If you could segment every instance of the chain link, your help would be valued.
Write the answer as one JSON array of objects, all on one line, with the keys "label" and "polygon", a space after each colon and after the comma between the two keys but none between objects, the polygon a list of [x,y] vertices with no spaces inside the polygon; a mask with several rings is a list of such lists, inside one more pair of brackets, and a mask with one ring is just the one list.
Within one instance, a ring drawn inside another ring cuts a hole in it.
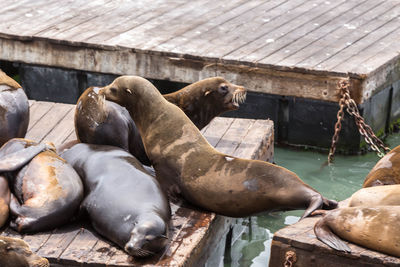
[{"label": "chain link", "polygon": [[[341,123],[343,119],[344,115],[343,111],[345,107],[347,112],[352,116],[353,116],[360,133],[364,138],[366,143],[376,152],[379,157],[383,157],[390,149],[384,145],[384,144],[374,133],[370,126],[366,124],[359,112],[356,102],[351,98],[349,90],[350,84],[348,79],[339,82],[338,87],[340,91],[341,97],[339,101],[339,110],[337,114],[337,121],[335,125],[335,130],[334,134],[332,138],[332,142],[330,150],[328,157],[328,163],[332,163],[337,143],[339,139],[339,134],[342,127]],[[382,153],[381,149],[384,151]]]},{"label": "chain link", "polygon": [[287,251],[285,254],[285,261],[283,266],[286,267],[293,267],[295,262],[297,261],[296,253],[292,251]]}]

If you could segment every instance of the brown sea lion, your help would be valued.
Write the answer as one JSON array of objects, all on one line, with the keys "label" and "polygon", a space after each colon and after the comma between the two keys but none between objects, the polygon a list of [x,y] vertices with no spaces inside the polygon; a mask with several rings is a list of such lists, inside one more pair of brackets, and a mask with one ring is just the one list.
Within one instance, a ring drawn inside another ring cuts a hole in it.
[{"label": "brown sea lion", "polygon": [[346,252],[351,252],[351,249],[340,238],[376,251],[382,252],[393,256],[400,257],[400,229],[398,226],[400,219],[400,206],[379,206],[375,207],[349,207],[341,208],[330,211],[322,211],[326,214],[314,225],[314,231],[318,239],[334,249]]},{"label": "brown sea lion", "polygon": [[[75,128],[76,134],[79,140],[84,143],[111,145],[120,147],[131,153],[144,164],[149,165],[150,163],[144,150],[142,141],[136,127],[127,110],[119,105],[113,102],[105,100],[98,95],[99,87],[89,87],[81,96],[78,100],[75,113]],[[243,87],[232,84],[220,77],[215,77],[202,80],[187,86],[176,92],[164,95],[167,100],[180,107],[200,130],[209,123],[213,118],[226,111],[238,109],[240,103],[244,102],[246,95],[246,91]]]},{"label": "brown sea lion", "polygon": [[28,99],[24,91],[20,85],[14,80],[8,76],[2,71],[0,69],[0,146],[9,140],[13,138],[20,137],[24,137],[27,131],[28,126],[29,122],[29,106]]},{"label": "brown sea lion", "polygon": [[284,168],[262,161],[236,158],[219,152],[210,145],[195,126],[180,108],[167,101],[151,83],[145,79],[135,76],[121,76],[112,83],[99,91],[105,98],[126,107],[135,122],[142,137],[146,152],[153,165],[158,179],[166,189],[177,188],[184,198],[193,204],[216,213],[233,217],[243,217],[270,210],[282,210],[307,208],[303,216],[307,216],[314,210],[324,205],[334,207],[338,203],[324,199],[317,191],[304,183],[292,172]]},{"label": "brown sea lion", "polygon": [[393,149],[387,154],[382,158],[376,164],[366,177],[362,187],[369,187],[383,185],[387,185],[400,184],[400,146]]},{"label": "brown sea lion", "polygon": [[[9,226],[21,232],[36,232],[51,229],[60,225],[68,221],[73,215],[79,206],[83,196],[83,185],[78,175],[69,164],[55,153],[55,147],[49,148],[50,145],[38,144],[32,141],[21,139],[12,139],[5,144],[0,150],[0,163],[2,174],[7,176],[11,191],[10,211],[13,218]],[[9,169],[5,168],[9,164]]]},{"label": "brown sea lion", "polygon": [[207,78],[189,85],[180,90],[173,93],[163,95],[168,101],[179,107],[200,130],[210,123],[211,120],[217,116],[225,112],[238,109],[240,104],[244,102],[246,97],[246,91],[244,87],[233,84],[220,77],[213,77],[211,78]]},{"label": "brown sea lion", "polygon": [[400,185],[385,185],[383,186],[377,186],[373,187],[363,188],[354,193],[351,197],[349,203],[348,207],[362,206],[371,207],[385,205],[385,206],[394,205],[400,205]]},{"label": "brown sea lion", "polygon": [[0,236],[0,266],[3,267],[46,267],[50,266],[48,260],[44,258],[40,257],[32,252],[27,243],[22,239],[3,236]]},{"label": "brown sea lion", "polygon": [[80,143],[65,151],[62,155],[76,170],[80,175],[85,186],[85,197],[82,203],[81,208],[88,213],[92,224],[96,231],[120,246],[128,253],[137,257],[143,257],[152,255],[164,249],[168,242],[167,237],[171,212],[168,200],[156,179],[149,175],[137,159],[123,149],[116,147]]},{"label": "brown sea lion", "polygon": [[7,178],[5,177],[6,176],[0,175],[0,229],[5,224],[8,219],[9,215],[9,214],[10,192]]}]

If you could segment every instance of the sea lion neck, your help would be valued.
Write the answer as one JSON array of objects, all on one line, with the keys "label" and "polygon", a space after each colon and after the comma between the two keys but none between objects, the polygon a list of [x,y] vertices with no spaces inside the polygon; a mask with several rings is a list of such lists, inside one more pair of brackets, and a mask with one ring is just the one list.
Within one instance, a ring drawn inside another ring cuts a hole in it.
[{"label": "sea lion neck", "polygon": [[221,83],[227,83],[227,81],[219,77],[213,77],[196,82],[185,87],[180,90],[173,93],[163,95],[167,100],[182,109],[187,116],[191,119],[198,129],[204,128],[214,118],[225,111],[226,111],[220,97],[216,96],[218,87]]}]

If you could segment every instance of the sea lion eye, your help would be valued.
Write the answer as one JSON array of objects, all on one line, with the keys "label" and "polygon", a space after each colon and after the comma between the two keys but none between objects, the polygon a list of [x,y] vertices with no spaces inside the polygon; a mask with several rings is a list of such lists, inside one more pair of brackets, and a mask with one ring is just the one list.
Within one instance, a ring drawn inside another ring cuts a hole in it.
[{"label": "sea lion eye", "polygon": [[117,89],[115,87],[111,87],[110,89],[111,93],[116,94],[117,93]]}]

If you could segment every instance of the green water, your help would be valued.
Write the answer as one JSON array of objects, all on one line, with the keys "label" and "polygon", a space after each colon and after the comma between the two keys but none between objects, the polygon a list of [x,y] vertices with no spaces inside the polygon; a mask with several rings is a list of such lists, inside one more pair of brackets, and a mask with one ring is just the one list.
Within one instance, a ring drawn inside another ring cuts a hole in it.
[{"label": "green water", "polygon": [[[348,198],[351,194],[360,189],[365,177],[379,159],[373,152],[358,156],[346,156],[336,155],[334,164],[330,166],[321,167],[327,158],[327,155],[316,152],[285,149],[276,147],[274,157],[276,163],[294,172],[304,181],[322,193],[325,197],[339,201]],[[231,250],[230,255],[225,255],[224,264],[227,267],[245,267],[249,266],[254,267],[264,267],[268,265],[270,250],[270,246],[273,233],[287,225],[291,224],[297,221],[304,211],[291,211],[289,212],[278,212],[265,215],[252,217],[248,220],[241,223],[244,227],[236,227],[241,229],[237,234]],[[386,142],[392,149],[400,144],[400,134],[395,134],[387,138]]]}]

